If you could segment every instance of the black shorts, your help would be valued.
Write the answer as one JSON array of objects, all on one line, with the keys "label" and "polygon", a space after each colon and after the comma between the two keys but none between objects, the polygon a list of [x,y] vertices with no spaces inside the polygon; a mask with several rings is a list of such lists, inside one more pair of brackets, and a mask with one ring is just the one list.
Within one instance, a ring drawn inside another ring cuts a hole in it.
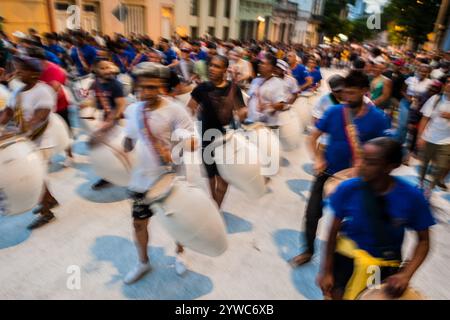
[{"label": "black shorts", "polygon": [[55,112],[62,117],[68,126],[70,132],[71,130],[71,126],[69,117],[70,115],[68,107],[67,109]]},{"label": "black shorts", "polygon": [[143,193],[138,193],[130,192],[131,199],[133,200],[132,209],[132,215],[133,219],[139,220],[143,220],[151,218],[154,214],[149,205],[144,203],[145,198],[145,194]]},{"label": "black shorts", "polygon": [[216,163],[214,162],[211,164],[207,164],[206,160],[205,159],[205,148],[209,145],[203,145],[202,154],[202,162],[206,170],[208,178],[212,178],[216,176],[220,176]]},{"label": "black shorts", "polygon": [[[353,274],[354,266],[354,260],[338,253],[334,253],[334,267],[333,271],[334,281],[334,285],[333,290],[340,292],[344,292],[347,285]],[[381,281],[383,281],[390,276],[398,272],[399,268],[395,267],[380,267],[381,275]]]}]

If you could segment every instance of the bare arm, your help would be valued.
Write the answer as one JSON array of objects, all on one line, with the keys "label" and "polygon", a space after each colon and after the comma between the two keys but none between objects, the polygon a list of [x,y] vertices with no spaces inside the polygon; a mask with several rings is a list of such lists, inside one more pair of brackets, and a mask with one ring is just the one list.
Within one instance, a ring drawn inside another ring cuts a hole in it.
[{"label": "bare arm", "polygon": [[31,131],[32,131],[37,128],[44,122],[47,120],[51,112],[51,109],[37,109],[34,113],[32,119],[26,124],[26,128]]},{"label": "bare arm", "polygon": [[299,88],[300,93],[301,92],[310,87],[313,83],[313,78],[311,77],[307,77],[306,79],[306,83]]},{"label": "bare arm", "polygon": [[392,91],[392,81],[388,79],[385,79],[383,89],[382,95],[380,97],[373,101],[374,104],[378,106],[385,102],[391,97]]},{"label": "bare arm", "polygon": [[11,108],[7,108],[0,112],[0,125],[6,125],[12,118],[14,114],[13,110]]},{"label": "bare arm", "polygon": [[191,98],[187,105],[188,109],[190,110],[192,115],[195,116],[196,112],[197,113],[199,105],[195,100]]}]

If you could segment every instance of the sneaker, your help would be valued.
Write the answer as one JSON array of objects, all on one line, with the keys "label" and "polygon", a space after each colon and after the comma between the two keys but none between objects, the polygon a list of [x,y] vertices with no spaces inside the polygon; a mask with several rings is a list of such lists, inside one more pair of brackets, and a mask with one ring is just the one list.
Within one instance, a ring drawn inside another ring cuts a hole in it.
[{"label": "sneaker", "polygon": [[151,270],[151,267],[149,262],[145,263],[140,262],[125,276],[124,281],[124,283],[128,285],[136,282],[139,280],[147,273]]},{"label": "sneaker", "polygon": [[97,191],[107,187],[111,186],[111,183],[105,180],[102,179],[100,180],[91,186],[91,189]]},{"label": "sneaker", "polygon": [[28,225],[27,229],[32,230],[39,228],[47,224],[52,221],[55,217],[53,213],[51,212],[47,213],[49,214],[43,215],[42,215],[37,218],[29,225]]},{"label": "sneaker", "polygon": [[177,254],[176,256],[175,265],[175,269],[176,273],[180,276],[186,273],[187,272],[186,261],[185,256],[182,254]]}]

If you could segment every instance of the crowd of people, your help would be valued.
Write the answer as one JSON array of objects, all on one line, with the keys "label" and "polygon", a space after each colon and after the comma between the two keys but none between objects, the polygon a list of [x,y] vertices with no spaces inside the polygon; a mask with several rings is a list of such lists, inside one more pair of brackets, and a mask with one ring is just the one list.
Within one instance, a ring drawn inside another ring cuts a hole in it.
[{"label": "crowd of people", "polygon": [[[291,266],[297,267],[309,262],[314,255],[317,226],[324,207],[324,188],[327,182],[346,169],[350,179],[340,184],[330,198],[329,204],[335,213],[318,280],[325,297],[336,299],[355,299],[366,287],[368,274],[360,268],[375,264],[382,269],[382,278],[392,296],[400,296],[407,290],[410,280],[429,252],[429,229],[434,223],[428,200],[436,187],[447,190],[445,182],[450,168],[450,92],[449,55],[381,49],[373,45],[322,45],[315,48],[262,41],[222,41],[218,39],[161,38],[156,42],[146,36],[116,34],[113,38],[97,32],[71,31],[63,34],[47,33],[41,36],[33,29],[27,33],[17,32],[11,38],[2,32],[0,36],[0,104],[0,126],[12,125],[38,144],[45,139],[49,114],[56,111],[70,126],[69,107],[72,102],[67,87],[86,76],[94,77],[84,100],[77,103],[80,108],[94,107],[103,112],[101,124],[91,136],[89,143],[92,147],[101,142],[120,121],[126,118],[124,149],[129,153],[139,141],[149,147],[133,170],[129,188],[133,202],[132,213],[139,263],[123,280],[128,284],[138,281],[150,268],[147,247],[149,239],[148,225],[153,213],[143,199],[162,172],[163,166],[171,163],[172,135],[179,128],[185,133],[178,137],[190,151],[201,147],[203,157],[212,142],[197,138],[193,118],[201,122],[201,138],[212,128],[223,133],[236,126],[236,122],[247,124],[258,122],[273,130],[283,127],[283,113],[289,111],[301,96],[313,94],[322,86],[329,86],[330,91],[320,98],[310,111],[313,124],[305,133],[310,135],[308,145],[314,161],[315,177],[306,209],[305,229],[307,249],[291,260]],[[212,198],[220,209],[230,183],[222,177],[216,164],[204,162]],[[55,219],[52,209],[59,204],[46,187],[40,206],[33,211],[40,216],[29,226],[33,230]],[[419,183],[415,187],[390,174],[400,166],[409,164],[412,156],[420,161]],[[406,263],[401,251],[405,228],[415,230],[418,240],[413,255]],[[176,269],[180,274],[186,271],[183,244],[177,243]],[[335,67],[339,72],[323,83],[321,69]],[[100,180],[91,187],[99,191],[112,183]],[[173,98],[191,93],[185,107]],[[128,92],[119,76],[128,76],[131,82]],[[68,165],[74,161],[70,147],[66,152]],[[427,184],[426,177],[430,171],[432,178]]]}]

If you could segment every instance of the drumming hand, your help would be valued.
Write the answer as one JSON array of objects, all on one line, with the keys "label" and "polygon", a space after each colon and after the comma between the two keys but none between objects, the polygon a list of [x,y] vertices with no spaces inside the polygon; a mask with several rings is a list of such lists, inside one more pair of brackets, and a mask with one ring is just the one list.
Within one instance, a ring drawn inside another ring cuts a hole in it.
[{"label": "drumming hand", "polygon": [[386,283],[387,283],[386,292],[388,294],[394,298],[400,297],[405,291],[408,287],[410,279],[410,277],[404,273],[400,272],[396,274],[387,278]]},{"label": "drumming hand", "polygon": [[416,145],[418,150],[423,150],[426,144],[425,140],[421,138],[420,137],[417,141]]},{"label": "drumming hand", "polygon": [[320,175],[321,174],[325,171],[327,167],[327,163],[325,159],[318,157],[314,163],[314,171],[316,175]]},{"label": "drumming hand", "polygon": [[320,287],[325,298],[330,298],[331,296],[331,291],[334,285],[334,278],[333,274],[329,273],[319,273],[319,274],[317,278],[317,283],[319,287]]},{"label": "drumming hand", "polygon": [[160,155],[164,162],[168,164],[172,163],[172,158],[171,151],[167,148],[161,148],[160,153]]}]

